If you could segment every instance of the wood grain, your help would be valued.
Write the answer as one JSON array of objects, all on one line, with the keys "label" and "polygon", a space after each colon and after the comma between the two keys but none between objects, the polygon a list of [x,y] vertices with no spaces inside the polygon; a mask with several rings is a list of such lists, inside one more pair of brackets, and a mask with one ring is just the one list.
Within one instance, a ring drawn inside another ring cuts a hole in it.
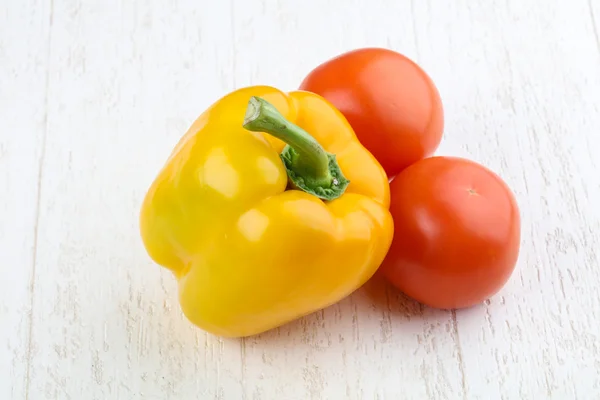
[{"label": "wood grain", "polygon": [[40,201],[40,184],[43,174],[41,167],[44,157],[44,144],[47,131],[47,92],[48,78],[47,67],[49,43],[48,36],[50,21],[49,8],[37,0],[2,5],[0,15],[0,250],[3,259],[0,265],[0,399],[22,399],[26,394],[29,381],[28,362],[36,353],[30,342],[35,267],[37,263],[38,221],[39,211],[43,206]]},{"label": "wood grain", "polygon": [[[575,0],[570,4],[556,0],[451,1],[321,1],[285,2],[238,0],[208,3],[189,1],[138,1],[28,0],[0,4],[0,250],[0,397],[4,399],[196,399],[598,399],[600,395],[600,299],[598,295],[600,232],[600,162],[595,155],[600,147],[600,5],[590,0]],[[242,86],[263,83],[294,90],[310,68],[338,53],[361,46],[384,46],[400,51],[420,63],[438,84],[446,109],[446,133],[438,153],[473,158],[498,172],[514,190],[522,212],[523,232],[519,268],[503,290],[480,307],[452,312],[428,309],[405,297],[377,278],[340,303],[265,334],[242,340],[224,340],[193,328],[180,313],[175,280],[147,258],[138,234],[138,213],[143,194],[176,142],[196,116],[223,94]]]}]

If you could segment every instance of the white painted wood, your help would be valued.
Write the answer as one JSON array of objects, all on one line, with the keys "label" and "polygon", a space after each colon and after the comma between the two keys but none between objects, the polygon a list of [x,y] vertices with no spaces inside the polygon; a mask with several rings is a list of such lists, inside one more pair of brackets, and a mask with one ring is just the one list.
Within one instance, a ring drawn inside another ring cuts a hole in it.
[{"label": "white painted wood", "polygon": [[[0,268],[0,399],[506,399],[593,399],[600,398],[600,310],[598,249],[600,245],[600,163],[595,156],[600,148],[600,5],[590,0],[519,0],[476,2],[320,1],[286,2],[239,0],[229,2],[155,1],[30,0],[0,3],[0,250],[4,258]],[[452,313],[423,308],[377,280],[332,307],[255,338],[226,341],[193,328],[180,314],[174,279],[149,260],[138,237],[138,211],[144,192],[180,135],[209,104],[232,89],[251,84],[269,84],[293,90],[311,67],[342,51],[368,45],[389,46],[415,59],[430,73],[442,92],[446,113],[446,132],[439,153],[470,157],[498,171],[515,190],[523,215],[523,247],[517,271],[505,288],[485,305]]]},{"label": "white painted wood", "polygon": [[46,135],[47,110],[48,54],[49,8],[38,0],[26,0],[20,2],[2,3],[0,7],[0,261],[0,399],[23,399],[26,395],[29,379],[29,360],[36,355],[36,348],[31,346],[31,312],[34,287],[32,277],[37,259],[36,244],[39,239],[37,229],[38,213],[43,206],[39,199],[39,183],[43,173],[39,166],[44,157],[44,139]]}]

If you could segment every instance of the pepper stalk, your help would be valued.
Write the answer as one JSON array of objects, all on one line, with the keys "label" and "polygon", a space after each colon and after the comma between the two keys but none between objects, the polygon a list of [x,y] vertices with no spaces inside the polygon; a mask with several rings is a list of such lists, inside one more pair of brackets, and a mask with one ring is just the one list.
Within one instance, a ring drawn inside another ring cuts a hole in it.
[{"label": "pepper stalk", "polygon": [[343,174],[337,162],[335,155],[327,152],[308,132],[287,120],[273,105],[260,97],[252,96],[249,101],[243,124],[244,128],[251,131],[267,133],[283,141],[287,144],[280,154],[290,181],[297,188],[325,200],[333,200],[341,196],[345,191],[350,182]]}]

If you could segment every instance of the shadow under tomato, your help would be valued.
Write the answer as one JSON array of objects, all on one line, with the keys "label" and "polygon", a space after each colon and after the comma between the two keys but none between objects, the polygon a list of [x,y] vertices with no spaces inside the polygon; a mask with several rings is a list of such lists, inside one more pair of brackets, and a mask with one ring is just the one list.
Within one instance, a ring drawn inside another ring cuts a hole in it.
[{"label": "shadow under tomato", "polygon": [[399,316],[409,319],[422,316],[426,306],[409,297],[394,287],[378,272],[355,293],[359,301],[363,301],[369,303],[374,308],[380,309],[389,312],[392,318]]}]

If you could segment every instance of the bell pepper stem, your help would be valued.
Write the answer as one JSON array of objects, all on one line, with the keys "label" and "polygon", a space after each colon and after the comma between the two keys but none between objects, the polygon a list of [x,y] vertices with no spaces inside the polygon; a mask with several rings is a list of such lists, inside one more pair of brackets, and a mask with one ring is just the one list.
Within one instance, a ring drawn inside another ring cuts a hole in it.
[{"label": "bell pepper stem", "polygon": [[287,120],[283,116],[274,106],[262,98],[253,96],[249,100],[243,124],[244,128],[251,131],[267,133],[281,140],[287,144],[280,156],[285,166],[289,179],[295,187],[325,200],[332,200],[342,195],[349,184],[349,180],[345,178],[337,162],[335,155],[326,152],[316,139],[303,129]]}]

